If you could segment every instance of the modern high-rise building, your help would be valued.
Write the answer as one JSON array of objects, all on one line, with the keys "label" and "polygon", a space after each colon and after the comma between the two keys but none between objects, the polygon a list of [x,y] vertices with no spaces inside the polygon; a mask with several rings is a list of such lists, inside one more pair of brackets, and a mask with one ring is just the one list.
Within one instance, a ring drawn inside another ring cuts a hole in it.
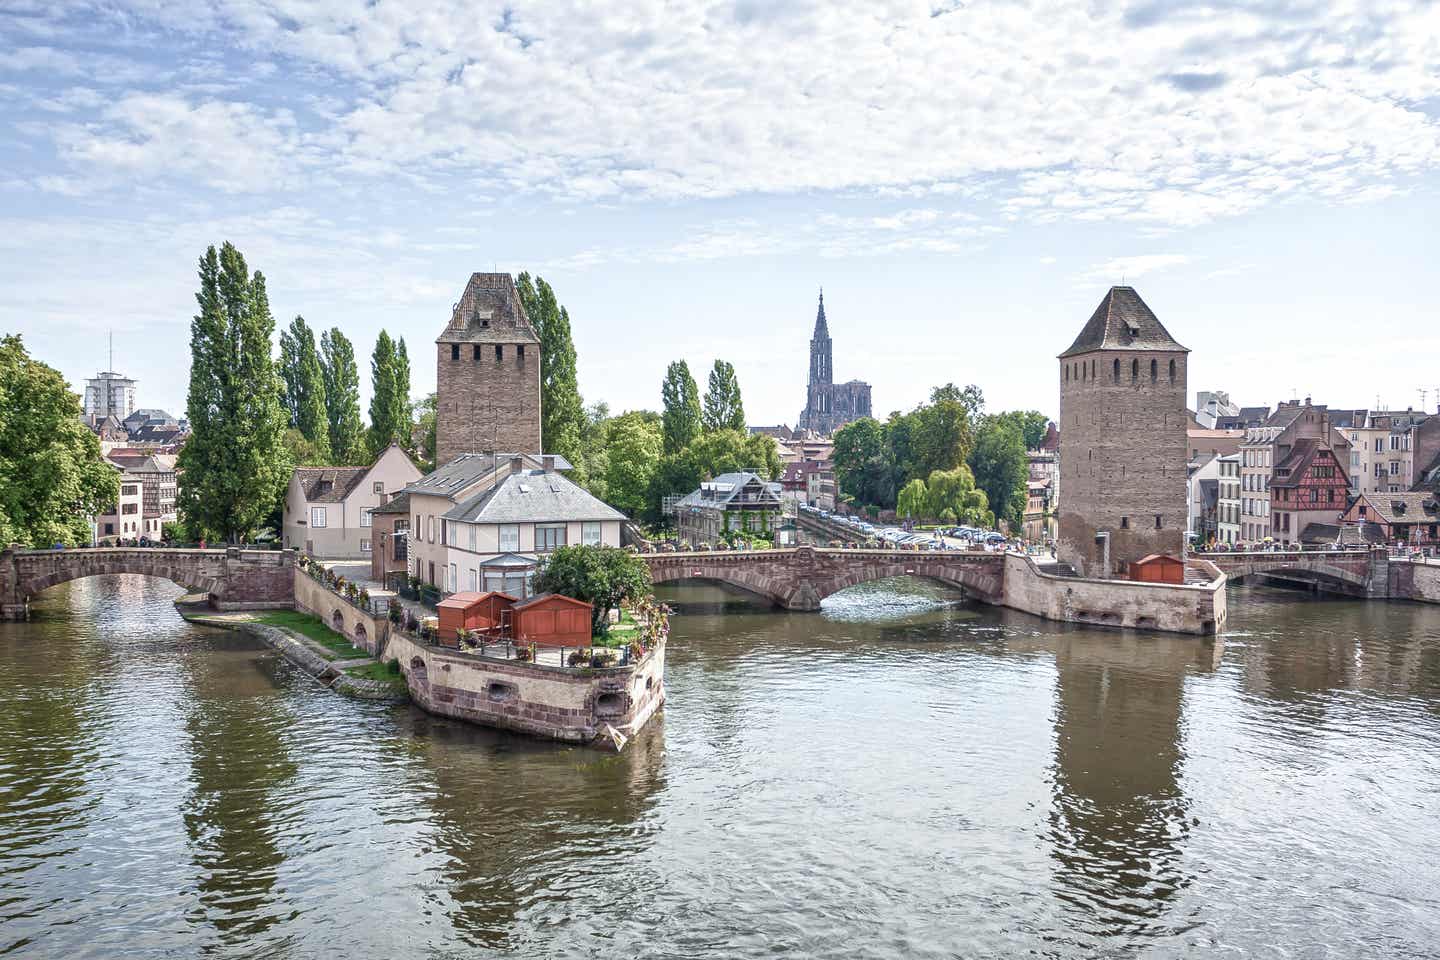
[{"label": "modern high-rise building", "polygon": [[1060,355],[1060,476],[1065,495],[1060,507],[1058,554],[1082,576],[1105,577],[1125,573],[1129,564],[1151,554],[1183,555],[1187,518],[1187,446],[1186,367],[1189,350],[1176,342],[1132,287],[1112,286],[1072,345]]},{"label": "modern high-rise building", "polygon": [[83,410],[88,422],[95,423],[103,420],[112,415],[119,421],[123,421],[136,409],[136,381],[114,371],[102,371],[92,378],[87,379],[83,402]]},{"label": "modern high-rise building", "polygon": [[522,305],[511,275],[500,273],[474,273],[453,309],[451,321],[437,339],[436,466],[444,465],[464,453],[541,453],[540,344]]}]

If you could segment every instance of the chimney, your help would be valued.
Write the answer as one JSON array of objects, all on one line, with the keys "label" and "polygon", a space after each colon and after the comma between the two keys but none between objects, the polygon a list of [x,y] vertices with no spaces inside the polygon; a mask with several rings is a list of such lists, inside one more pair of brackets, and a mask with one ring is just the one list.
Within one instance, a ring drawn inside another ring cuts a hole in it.
[{"label": "chimney", "polygon": [[521,473],[523,469],[523,457],[520,455],[512,455],[510,459],[510,471],[512,475]]},{"label": "chimney", "polygon": [[555,459],[554,455],[543,455],[542,460],[542,464],[545,472],[548,474],[555,472]]}]

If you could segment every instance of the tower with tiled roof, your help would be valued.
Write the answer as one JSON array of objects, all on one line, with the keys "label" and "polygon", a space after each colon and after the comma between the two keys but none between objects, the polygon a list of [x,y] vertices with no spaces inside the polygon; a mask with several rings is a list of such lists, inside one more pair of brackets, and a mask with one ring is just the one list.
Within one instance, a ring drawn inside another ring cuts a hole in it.
[{"label": "tower with tiled roof", "polygon": [[1154,553],[1183,556],[1187,518],[1186,368],[1189,351],[1173,338],[1132,287],[1112,286],[1071,346],[1060,355],[1060,452],[1059,557],[1085,576],[1125,576],[1129,563]]},{"label": "tower with tiled roof", "polygon": [[540,373],[540,342],[526,315],[511,275],[500,273],[474,273],[452,311],[452,319],[437,340],[436,466],[446,464],[462,453],[504,452],[541,454]]}]

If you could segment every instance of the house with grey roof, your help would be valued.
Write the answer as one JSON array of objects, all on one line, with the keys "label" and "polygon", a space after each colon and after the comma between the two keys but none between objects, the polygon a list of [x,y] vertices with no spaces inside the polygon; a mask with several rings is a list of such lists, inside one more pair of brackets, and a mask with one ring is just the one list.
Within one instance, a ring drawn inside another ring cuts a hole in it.
[{"label": "house with grey roof", "polygon": [[372,513],[422,475],[415,463],[398,445],[390,444],[369,466],[302,466],[294,468],[287,490],[282,517],[283,547],[298,549],[317,559],[370,559],[373,548]]},{"label": "house with grey roof", "polygon": [[562,456],[478,452],[461,455],[404,488],[410,504],[409,573],[445,592],[500,590],[518,598],[531,595],[530,581],[545,554],[565,545],[619,546],[623,515],[562,475],[573,467]]},{"label": "house with grey roof", "polygon": [[730,533],[741,534],[771,535],[779,525],[782,513],[782,489],[780,484],[767,482],[754,472],[734,472],[720,475],[711,480],[703,481],[698,488],[677,502],[675,517],[680,538],[693,544],[716,543]]}]

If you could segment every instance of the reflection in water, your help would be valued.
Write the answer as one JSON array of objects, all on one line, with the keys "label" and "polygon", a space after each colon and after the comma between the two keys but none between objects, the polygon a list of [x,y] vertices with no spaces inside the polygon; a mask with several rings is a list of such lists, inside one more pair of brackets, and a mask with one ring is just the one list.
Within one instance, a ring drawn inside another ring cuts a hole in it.
[{"label": "reflection in water", "polygon": [[1440,816],[1440,608],[1324,601],[1268,589],[1234,589],[1224,646],[1189,638],[1071,628],[965,602],[940,586],[903,580],[860,586],[827,599],[820,613],[787,615],[715,586],[667,587],[678,610],[667,658],[668,711],[618,757],[485,731],[402,708],[338,698],[244,635],[188,626],[172,611],[173,585],[129,576],[72,582],[43,595],[33,623],[0,625],[0,880],[0,949],[33,956],[197,956],[846,957],[1263,955],[1281,945],[1292,955],[1423,956],[1440,937],[1440,836],[1421,827]]}]

